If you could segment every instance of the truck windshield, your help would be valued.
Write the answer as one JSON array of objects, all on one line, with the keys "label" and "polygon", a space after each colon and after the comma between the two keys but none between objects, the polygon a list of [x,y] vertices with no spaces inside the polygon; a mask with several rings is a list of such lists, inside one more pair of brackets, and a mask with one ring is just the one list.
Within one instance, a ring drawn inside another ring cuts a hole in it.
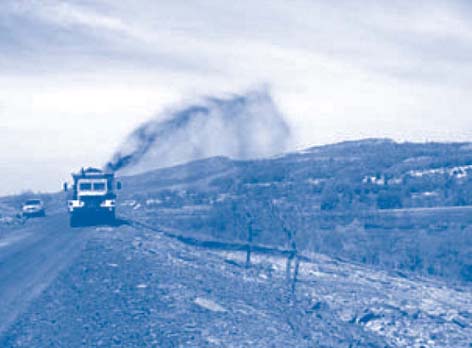
[{"label": "truck windshield", "polygon": [[78,186],[78,190],[81,192],[87,192],[92,193],[97,192],[101,193],[106,192],[107,188],[106,184],[107,184],[105,180],[89,180],[85,181],[79,181]]},{"label": "truck windshield", "polygon": [[101,182],[95,183],[93,183],[93,190],[96,191],[104,191],[105,189],[105,183]]},{"label": "truck windshield", "polygon": [[79,186],[79,190],[82,191],[91,191],[92,189],[92,184],[90,183],[80,183]]}]

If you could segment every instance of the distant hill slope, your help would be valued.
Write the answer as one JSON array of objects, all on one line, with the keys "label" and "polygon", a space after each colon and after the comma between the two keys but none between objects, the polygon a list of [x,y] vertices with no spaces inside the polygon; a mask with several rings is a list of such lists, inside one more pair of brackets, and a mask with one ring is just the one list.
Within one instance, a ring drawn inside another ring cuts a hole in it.
[{"label": "distant hill slope", "polygon": [[138,191],[175,186],[202,191],[225,191],[253,187],[263,187],[276,189],[281,193],[288,193],[282,186],[299,195],[286,198],[290,200],[300,200],[300,194],[311,203],[322,210],[336,211],[355,210],[378,208],[382,209],[416,207],[459,206],[472,205],[472,145],[468,143],[427,143],[423,144],[407,143],[396,143],[390,140],[378,139],[369,139],[361,141],[349,142],[312,148],[268,159],[247,161],[235,161],[221,157],[200,160],[176,167],[163,169],[124,179],[130,187]]},{"label": "distant hill slope", "polygon": [[287,231],[296,236],[298,249],[321,252],[329,255],[403,271],[412,271],[468,281],[472,280],[472,230],[469,226],[472,222],[472,186],[472,145],[468,143],[397,143],[387,139],[369,139],[311,148],[267,159],[239,161],[218,157],[191,162],[187,164],[122,178],[125,189],[121,196],[123,208],[128,215],[170,228],[178,229],[183,233],[213,238],[246,241],[250,229],[254,243],[287,245]]}]

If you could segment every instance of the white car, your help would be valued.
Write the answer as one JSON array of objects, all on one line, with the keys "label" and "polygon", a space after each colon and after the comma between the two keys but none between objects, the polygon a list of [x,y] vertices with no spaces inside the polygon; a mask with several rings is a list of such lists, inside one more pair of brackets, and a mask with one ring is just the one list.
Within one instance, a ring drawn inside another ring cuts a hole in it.
[{"label": "white car", "polygon": [[44,206],[43,202],[39,199],[30,199],[25,202],[22,206],[22,215],[25,217],[43,217],[46,215]]}]

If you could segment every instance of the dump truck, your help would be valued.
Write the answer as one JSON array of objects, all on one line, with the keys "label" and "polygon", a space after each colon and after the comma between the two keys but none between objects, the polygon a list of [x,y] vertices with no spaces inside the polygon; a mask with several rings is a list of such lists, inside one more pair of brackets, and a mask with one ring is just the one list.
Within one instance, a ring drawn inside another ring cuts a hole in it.
[{"label": "dump truck", "polygon": [[64,183],[64,191],[71,191],[68,201],[68,208],[71,228],[83,225],[91,225],[103,223],[114,224],[116,219],[115,213],[116,203],[116,195],[115,190],[121,190],[121,182],[115,182],[114,173],[104,171],[100,169],[90,167],[88,168],[83,168],[77,173],[72,173],[73,182],[72,186],[69,190],[68,184]]}]

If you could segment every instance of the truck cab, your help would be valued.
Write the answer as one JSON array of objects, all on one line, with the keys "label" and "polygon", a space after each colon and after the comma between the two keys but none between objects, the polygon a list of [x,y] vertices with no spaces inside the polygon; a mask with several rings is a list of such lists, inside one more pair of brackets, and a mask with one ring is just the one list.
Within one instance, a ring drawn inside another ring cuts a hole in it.
[{"label": "truck cab", "polygon": [[[109,223],[115,223],[115,218],[116,196],[115,189],[120,189],[122,185],[118,182],[115,188],[114,173],[110,172],[106,172],[100,169],[92,168],[82,168],[79,172],[72,174],[73,182],[70,199],[68,201],[68,209],[70,217],[70,225],[73,227],[86,224]],[[64,184],[64,190],[69,192],[67,184]]]}]

